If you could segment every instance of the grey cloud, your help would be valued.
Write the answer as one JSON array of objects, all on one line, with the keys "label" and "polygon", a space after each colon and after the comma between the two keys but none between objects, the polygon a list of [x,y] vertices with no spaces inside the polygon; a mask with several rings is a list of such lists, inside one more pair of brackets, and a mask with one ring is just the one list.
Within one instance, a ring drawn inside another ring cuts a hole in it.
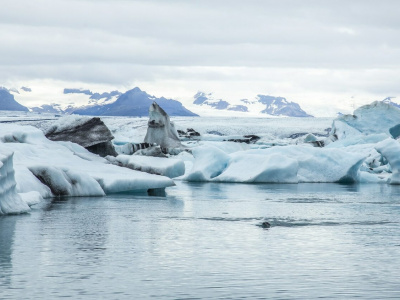
[{"label": "grey cloud", "polygon": [[[400,19],[397,15],[400,8],[400,1],[380,1],[358,0],[348,1],[306,0],[276,1],[260,0],[238,1],[205,0],[199,1],[110,1],[44,0],[28,1],[3,0],[0,12],[0,83],[13,78],[50,78],[62,80],[117,84],[139,81],[153,82],[170,78],[182,81],[239,81],[246,82],[279,79],[283,86],[291,86],[303,90],[315,88],[338,92],[360,90],[375,93],[398,91],[394,84],[400,65]],[[321,76],[315,76],[307,71],[321,69]],[[245,69],[245,79],[240,72],[240,66]],[[233,70],[231,75],[222,70]]]}]

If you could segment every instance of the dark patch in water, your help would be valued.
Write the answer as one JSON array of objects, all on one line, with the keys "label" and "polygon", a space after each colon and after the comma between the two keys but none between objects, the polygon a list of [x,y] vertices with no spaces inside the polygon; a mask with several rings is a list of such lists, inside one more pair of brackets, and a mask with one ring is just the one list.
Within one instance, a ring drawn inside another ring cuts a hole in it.
[{"label": "dark patch in water", "polygon": [[352,226],[356,225],[363,226],[382,225],[394,223],[396,222],[384,221],[361,221],[347,222],[325,221],[318,222],[305,219],[303,220],[283,219],[285,220],[275,219],[270,219],[269,221],[272,227],[293,227],[316,226],[346,226],[350,225]]},{"label": "dark patch in water", "polygon": [[233,218],[215,217],[208,217],[210,218],[204,217],[206,218],[196,218],[200,220],[215,221],[225,221],[232,222],[249,221],[261,220],[264,218]]},{"label": "dark patch in water", "polygon": [[305,198],[287,198],[283,200],[284,202],[291,203],[344,203],[341,201],[339,201],[335,199],[325,198],[311,197],[307,197]]}]

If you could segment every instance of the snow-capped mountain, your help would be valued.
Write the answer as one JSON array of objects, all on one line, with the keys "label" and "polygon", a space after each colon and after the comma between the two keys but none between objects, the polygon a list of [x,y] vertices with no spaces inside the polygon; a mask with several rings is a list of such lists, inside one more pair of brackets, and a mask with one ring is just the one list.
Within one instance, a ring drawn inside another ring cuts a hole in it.
[{"label": "snow-capped mountain", "polygon": [[215,99],[212,93],[199,92],[194,96],[194,100],[193,104],[220,110],[247,112],[251,112],[276,116],[305,117],[313,117],[306,113],[297,103],[289,101],[283,97],[276,97],[265,95],[259,95],[253,100],[244,99],[240,100],[240,104],[235,105],[221,99]]},{"label": "snow-capped mountain", "polygon": [[[99,104],[98,100],[92,105],[80,108],[73,111],[74,114],[100,116],[147,116],[148,114],[150,105],[155,101],[171,116],[198,116],[194,113],[185,108],[179,101],[162,97],[160,98],[150,95],[136,87],[135,88],[124,93],[118,96],[118,98],[114,101],[109,100]],[[92,97],[97,94],[93,94]]]},{"label": "snow-capped mountain", "polygon": [[109,104],[115,102],[122,93],[116,90],[115,91],[99,93],[95,92],[86,89],[68,88],[63,89],[63,97],[70,95],[74,98],[77,96],[82,96],[79,97],[80,103],[86,103],[79,105],[73,102],[67,105],[62,105],[58,103],[44,104],[38,107],[31,107],[30,110],[34,112],[41,113],[70,114],[76,110],[91,106]]},{"label": "snow-capped mountain", "polygon": [[108,104],[112,102],[115,102],[120,95],[123,93],[117,90],[116,90],[109,92],[98,93],[98,92],[93,93],[92,91],[88,90],[69,88],[65,88],[63,92],[65,94],[82,94],[90,96],[89,99],[88,105]]},{"label": "snow-capped mountain", "polygon": [[67,106],[55,103],[49,104],[45,104],[39,107],[32,107],[31,110],[38,113],[73,114],[101,116],[147,116],[151,104],[155,101],[171,116],[198,116],[188,110],[177,100],[167,99],[163,97],[159,98],[149,95],[137,87],[124,93],[115,90],[110,92],[96,93],[86,89],[65,88],[63,92],[63,96],[79,97],[82,102],[87,104],[78,106],[72,103]]},{"label": "snow-capped mountain", "polygon": [[392,101],[391,99],[396,98],[394,97],[388,97],[383,100],[381,101],[388,104],[389,104],[398,108],[400,108],[400,104],[397,103]]},{"label": "snow-capped mountain", "polygon": [[45,113],[64,114],[68,114],[73,112],[77,108],[71,105],[67,106],[63,106],[59,104],[55,103],[50,103],[52,104],[44,104],[38,107],[32,107],[29,109],[33,112],[40,113]]},{"label": "snow-capped mountain", "polygon": [[214,99],[212,95],[212,93],[206,94],[203,92],[198,92],[194,97],[195,101],[193,103],[197,105],[206,105],[219,110],[227,109],[230,104],[227,102],[221,99]]},{"label": "snow-capped mountain", "polygon": [[0,87],[0,110],[17,111],[29,111],[28,108],[22,105],[15,100],[14,95],[11,94],[9,90],[3,87]]},{"label": "snow-capped mountain", "polygon": [[257,95],[257,101],[265,105],[265,109],[261,111],[261,113],[279,116],[302,117],[313,117],[308,114],[303,110],[301,109],[300,105],[294,102],[289,101],[283,97],[276,97],[265,95]]}]

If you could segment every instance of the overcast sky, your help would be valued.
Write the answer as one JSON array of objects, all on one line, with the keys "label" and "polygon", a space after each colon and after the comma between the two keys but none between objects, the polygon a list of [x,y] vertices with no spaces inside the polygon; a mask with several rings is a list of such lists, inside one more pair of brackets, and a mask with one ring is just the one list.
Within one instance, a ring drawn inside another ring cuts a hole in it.
[{"label": "overcast sky", "polygon": [[9,87],[23,85],[57,85],[61,87],[88,87],[100,92],[115,88],[125,90],[137,86],[156,96],[165,96],[187,101],[200,89],[231,100],[254,97],[258,94],[282,96],[308,107],[315,105],[341,107],[351,101],[370,101],[400,94],[400,1],[314,0],[273,1],[261,0],[231,1],[205,0],[122,1],[108,0],[0,0],[0,84]]}]

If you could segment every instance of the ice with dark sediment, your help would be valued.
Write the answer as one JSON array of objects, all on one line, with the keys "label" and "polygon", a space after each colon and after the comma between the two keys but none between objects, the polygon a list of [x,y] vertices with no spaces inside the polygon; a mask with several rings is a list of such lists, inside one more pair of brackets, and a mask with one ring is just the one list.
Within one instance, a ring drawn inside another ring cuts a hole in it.
[{"label": "ice with dark sediment", "polygon": [[0,155],[5,155],[14,151],[14,164],[16,187],[16,193],[22,193],[22,199],[32,198],[38,199],[55,196],[100,196],[111,193],[145,191],[152,189],[163,188],[174,185],[173,181],[166,177],[132,170],[110,164],[107,160],[88,151],[80,145],[69,142],[56,142],[48,140],[40,129],[29,126],[23,126],[12,124],[1,124],[0,143]]},{"label": "ice with dark sediment", "polygon": [[174,125],[170,120],[170,118],[166,112],[155,102],[153,102],[149,109],[149,118],[147,132],[144,141],[146,143],[152,144],[156,144],[164,148],[178,148],[182,147],[177,131]]}]

